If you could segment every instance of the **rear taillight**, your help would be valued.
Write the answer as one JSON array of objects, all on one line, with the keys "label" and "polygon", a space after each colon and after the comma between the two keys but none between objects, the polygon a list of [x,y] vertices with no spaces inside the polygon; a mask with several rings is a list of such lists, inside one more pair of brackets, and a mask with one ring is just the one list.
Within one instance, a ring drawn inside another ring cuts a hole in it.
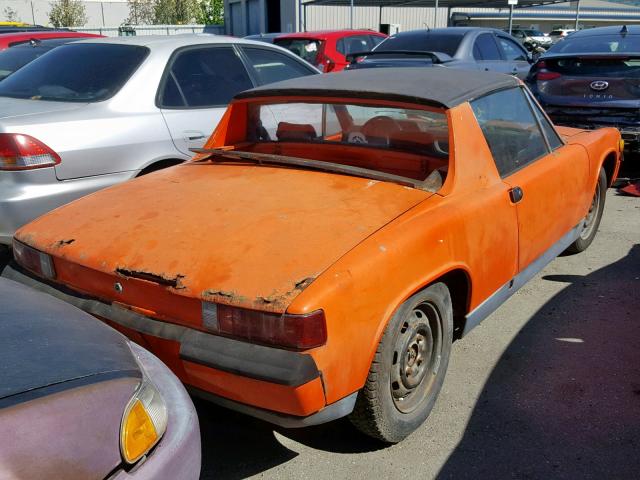
[{"label": "rear taillight", "polygon": [[551,71],[547,69],[547,64],[543,61],[539,61],[536,65],[537,70],[536,77],[538,81],[546,81],[556,79],[562,76],[560,73]]},{"label": "rear taillight", "polygon": [[20,265],[38,275],[50,279],[54,279],[56,276],[52,257],[44,252],[41,252],[14,239],[13,242],[13,253],[15,261]]},{"label": "rear taillight", "polygon": [[250,342],[271,345],[299,350],[304,350],[320,346],[326,343],[327,337],[326,322],[323,310],[318,310],[305,315],[279,314],[246,309],[208,302],[202,302],[202,315],[204,327],[215,333],[246,340]]},{"label": "rear taillight", "polygon": [[0,170],[23,170],[47,167],[50,167],[60,163],[61,159],[53,150],[43,143],[29,135],[12,133],[0,133]]}]

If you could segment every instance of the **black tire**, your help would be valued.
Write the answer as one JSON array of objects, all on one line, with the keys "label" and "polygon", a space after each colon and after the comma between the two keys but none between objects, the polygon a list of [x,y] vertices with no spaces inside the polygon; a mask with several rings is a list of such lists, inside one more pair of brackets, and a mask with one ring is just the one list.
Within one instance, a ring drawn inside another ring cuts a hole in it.
[{"label": "black tire", "polygon": [[393,316],[386,328],[375,355],[365,385],[359,392],[354,410],[349,418],[358,429],[367,435],[388,443],[397,443],[417,429],[427,418],[433,407],[444,380],[452,345],[453,325],[452,303],[449,291],[444,283],[436,283],[409,298]]},{"label": "black tire", "polygon": [[587,249],[593,241],[597,233],[601,219],[604,210],[607,186],[606,172],[602,168],[599,173],[599,176],[591,206],[587,215],[583,221],[583,227],[578,239],[567,248],[566,252],[571,254],[580,253]]}]

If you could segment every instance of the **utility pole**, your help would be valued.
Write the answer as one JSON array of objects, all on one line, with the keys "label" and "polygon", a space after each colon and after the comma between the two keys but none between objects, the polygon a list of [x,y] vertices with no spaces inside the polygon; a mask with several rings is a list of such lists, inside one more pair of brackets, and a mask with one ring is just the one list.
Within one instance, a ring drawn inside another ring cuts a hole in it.
[{"label": "utility pole", "polygon": [[513,16],[514,6],[518,4],[518,0],[508,0],[509,10],[509,19],[508,30],[509,34],[512,34]]},{"label": "utility pole", "polygon": [[437,24],[439,5],[439,1],[437,0],[435,0],[434,13],[434,28],[437,28],[438,24]]},{"label": "utility pole", "polygon": [[577,0],[576,4],[576,8],[575,27],[576,32],[579,28],[579,24],[580,6],[580,0]]},{"label": "utility pole", "polygon": [[353,26],[354,6],[354,0],[350,0],[350,29],[351,29],[355,28]]}]

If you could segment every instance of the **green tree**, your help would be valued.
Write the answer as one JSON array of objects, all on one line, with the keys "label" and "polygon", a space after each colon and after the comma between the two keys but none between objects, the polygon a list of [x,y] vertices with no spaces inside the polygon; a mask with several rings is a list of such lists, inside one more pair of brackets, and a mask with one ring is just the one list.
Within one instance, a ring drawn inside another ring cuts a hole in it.
[{"label": "green tree", "polygon": [[154,0],[128,0],[129,12],[129,16],[126,21],[125,24],[140,25],[153,24],[155,19],[155,4]]},{"label": "green tree", "polygon": [[51,10],[48,15],[51,23],[54,27],[63,27],[82,26],[87,23],[86,11],[84,6],[80,0],[57,0],[50,4],[51,6]]},{"label": "green tree", "polygon": [[17,13],[17,11],[13,9],[9,6],[8,6],[3,10],[3,14],[6,21],[11,22],[15,22],[19,21]]},{"label": "green tree", "polygon": [[198,0],[198,13],[196,17],[196,23],[210,25],[220,25],[224,23],[224,0]]},{"label": "green tree", "polygon": [[197,11],[197,5],[196,0],[155,0],[154,9],[155,14],[154,23],[157,24],[187,24],[195,22]]}]

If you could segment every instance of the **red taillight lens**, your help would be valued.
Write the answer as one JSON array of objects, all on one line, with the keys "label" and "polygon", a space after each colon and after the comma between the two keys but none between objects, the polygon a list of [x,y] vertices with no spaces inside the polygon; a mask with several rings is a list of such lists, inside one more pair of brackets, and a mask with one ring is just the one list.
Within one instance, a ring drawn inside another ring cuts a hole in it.
[{"label": "red taillight lens", "polygon": [[0,133],[0,170],[22,170],[40,168],[53,166],[60,163],[61,159],[53,150],[43,143],[29,135],[12,133]]},{"label": "red taillight lens", "polygon": [[23,267],[35,273],[40,276],[50,279],[54,279],[56,275],[53,263],[52,257],[45,253],[41,252],[14,239],[13,242],[13,254],[16,262]]},{"label": "red taillight lens", "polygon": [[547,70],[547,64],[543,61],[541,61],[536,64],[537,72],[536,77],[538,81],[546,81],[556,79],[561,77],[560,73]]},{"label": "red taillight lens", "polygon": [[245,309],[207,302],[203,302],[203,322],[205,327],[217,333],[243,339],[253,343],[260,343],[301,350],[317,347],[326,343],[327,338],[326,323],[324,313],[321,309],[305,315],[279,314]]},{"label": "red taillight lens", "polygon": [[545,70],[543,71],[539,71],[537,74],[537,80],[540,81],[546,81],[556,79],[561,77],[561,74],[556,72],[552,72]]}]

